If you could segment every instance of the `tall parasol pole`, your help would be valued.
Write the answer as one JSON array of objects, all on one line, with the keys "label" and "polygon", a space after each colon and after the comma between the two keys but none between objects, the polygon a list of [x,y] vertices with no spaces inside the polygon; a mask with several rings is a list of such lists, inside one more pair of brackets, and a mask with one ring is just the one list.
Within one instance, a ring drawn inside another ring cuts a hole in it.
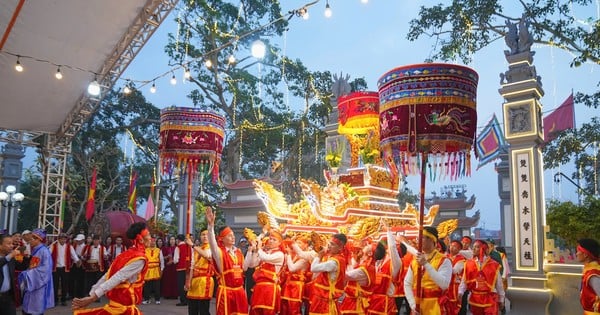
[{"label": "tall parasol pole", "polygon": [[[384,74],[378,81],[380,104],[379,108],[380,138],[380,147],[386,160],[399,164],[398,168],[405,176],[420,171],[420,193],[418,250],[422,253],[423,224],[425,205],[425,181],[429,154],[435,154],[441,158],[434,158],[430,173],[440,173],[431,175],[431,179],[449,176],[451,180],[470,175],[470,152],[475,136],[477,118],[476,107],[476,94],[478,75],[474,70],[460,65],[434,63],[410,65],[396,68]],[[421,311],[423,267],[417,270],[416,293],[417,311]],[[415,167],[420,161],[420,168]]]}]

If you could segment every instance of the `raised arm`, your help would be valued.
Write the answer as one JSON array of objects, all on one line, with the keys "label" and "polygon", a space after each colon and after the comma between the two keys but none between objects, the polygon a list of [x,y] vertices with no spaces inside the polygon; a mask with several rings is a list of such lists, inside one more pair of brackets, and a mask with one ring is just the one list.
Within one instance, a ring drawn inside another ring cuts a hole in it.
[{"label": "raised arm", "polygon": [[206,215],[208,235],[208,239],[210,246],[210,251],[215,262],[216,267],[217,271],[221,274],[223,273],[222,267],[223,259],[221,255],[221,251],[218,246],[215,235],[214,226],[215,219],[215,215],[213,212],[211,207],[206,207]]}]

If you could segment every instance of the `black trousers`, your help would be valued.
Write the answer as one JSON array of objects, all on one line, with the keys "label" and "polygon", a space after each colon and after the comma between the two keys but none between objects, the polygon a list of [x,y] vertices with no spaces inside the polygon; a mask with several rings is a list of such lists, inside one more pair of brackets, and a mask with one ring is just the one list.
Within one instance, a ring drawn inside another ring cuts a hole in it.
[{"label": "black trousers", "polygon": [[14,302],[14,298],[13,294],[5,293],[4,294],[0,294],[0,315],[16,315],[16,307]]},{"label": "black trousers", "polygon": [[211,300],[209,299],[202,300],[192,299],[188,299],[188,315],[210,315],[210,304]]},{"label": "black trousers", "polygon": [[466,291],[463,295],[461,303],[461,308],[459,312],[459,315],[466,315],[468,310],[468,301],[469,291]]},{"label": "black trousers", "polygon": [[185,270],[181,270],[183,271],[177,271],[177,283],[179,295],[180,302],[183,303],[187,303],[187,294],[184,288],[186,276],[186,274]]},{"label": "black trousers", "polygon": [[[411,312],[409,304],[406,298],[407,297],[395,297],[395,303],[397,307],[398,313],[398,315],[409,314]],[[404,312],[402,312],[402,307],[404,304],[406,308]]]},{"label": "black trousers", "polygon": [[65,272],[65,267],[57,267],[55,272],[53,274],[54,300],[58,302],[59,292],[59,285],[60,287],[60,302],[66,302],[66,297],[69,291],[69,272]]},{"label": "black trousers", "polygon": [[98,279],[99,280],[103,273],[99,271],[91,272],[86,271],[85,274],[85,284],[84,293],[86,297],[88,293],[91,289],[93,285],[97,283]]},{"label": "black trousers", "polygon": [[69,279],[71,291],[71,297],[75,297],[82,298],[86,296],[88,292],[84,292],[85,285],[84,278],[85,273],[82,267],[78,267],[74,265],[70,271],[70,275]]},{"label": "black trousers", "polygon": [[161,295],[161,284],[160,279],[161,278],[157,279],[145,281],[143,290],[143,294],[144,300],[149,300],[151,297],[152,294],[154,297],[155,301],[160,301]]}]

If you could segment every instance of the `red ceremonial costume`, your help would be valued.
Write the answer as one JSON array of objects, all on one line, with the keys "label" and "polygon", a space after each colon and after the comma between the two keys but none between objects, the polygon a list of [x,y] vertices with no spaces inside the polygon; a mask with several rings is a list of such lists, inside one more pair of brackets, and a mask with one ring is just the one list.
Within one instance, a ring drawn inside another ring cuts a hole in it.
[{"label": "red ceremonial costume", "polygon": [[391,314],[397,312],[394,298],[392,296],[388,296],[388,291],[392,282],[392,269],[391,260],[388,255],[382,260],[378,261],[376,264],[376,275],[375,282],[373,286],[373,292],[369,300],[369,306],[367,314]]},{"label": "red ceremonial costume", "polygon": [[135,282],[130,283],[127,279],[106,293],[110,302],[103,307],[89,309],[75,310],[73,315],[107,315],[111,314],[134,315],[140,315],[142,314],[136,305],[142,301],[142,289],[144,282],[144,276],[148,267],[147,260],[143,246],[139,247],[135,246],[116,257],[105,276],[108,279],[124,267],[135,261],[144,260],[144,265],[143,269],[139,274]]},{"label": "red ceremonial costume", "polygon": [[478,257],[466,261],[465,264],[463,277],[469,291],[471,292],[469,298],[469,303],[471,306],[471,311],[474,315],[481,314],[498,314],[497,295],[493,290],[495,289],[498,278],[500,268],[500,264],[499,264],[488,256],[484,256],[483,263],[480,263]]},{"label": "red ceremonial costume", "polygon": [[372,288],[375,282],[376,276],[375,265],[373,260],[369,259],[358,266],[367,276],[367,283],[364,285],[359,285],[357,281],[348,281],[344,290],[345,294],[344,299],[340,305],[340,314],[364,314],[369,307],[369,302],[368,300],[372,292]]},{"label": "red ceremonial costume", "polygon": [[280,289],[278,276],[275,265],[267,262],[261,261],[259,265],[256,268],[253,274],[253,279],[256,281],[253,289],[256,294],[252,294],[251,301],[251,310],[250,314],[266,314],[273,315],[279,313],[281,300],[281,289]]},{"label": "red ceremonial costume", "polygon": [[337,264],[337,276],[334,284],[330,281],[330,272],[320,272],[314,281],[312,282],[310,296],[309,295],[310,302],[309,315],[335,315],[339,314],[338,308],[336,302],[342,294],[344,289],[345,273],[347,263],[345,257],[339,254],[331,256],[324,257],[322,261],[335,260]]},{"label": "red ceremonial costume", "polygon": [[[446,303],[446,307],[450,315],[455,315],[459,313],[461,306],[462,301],[458,299],[458,289],[462,279],[462,273],[458,274],[453,273],[449,286],[446,292],[446,295],[448,299],[448,303]],[[453,257],[449,257],[452,263],[452,267],[454,268],[456,264],[467,261],[465,257],[459,254]]]},{"label": "red ceremonial costume", "polygon": [[105,254],[104,246],[98,244],[99,252],[99,259],[91,259],[91,252],[95,245],[86,245],[83,250],[82,255],[84,268],[86,272],[105,272],[104,258]]},{"label": "red ceremonial costume", "polygon": [[412,261],[414,257],[411,253],[407,253],[401,258],[402,262],[402,268],[393,282],[395,291],[394,292],[394,298],[401,298],[405,297],[404,284],[404,279]]},{"label": "red ceremonial costume", "polygon": [[216,304],[217,315],[244,315],[248,314],[248,303],[246,293],[244,287],[244,271],[242,267],[244,259],[241,249],[235,248],[233,253],[229,253],[225,247],[218,247],[223,261],[222,266],[218,269],[223,271],[219,278],[219,284],[217,292],[217,299]]},{"label": "red ceremonial costume", "polygon": [[[281,301],[281,314],[292,315],[301,315],[301,308],[304,292],[305,282],[311,279],[308,270],[300,270],[292,272],[284,268],[284,272],[282,278],[283,288],[282,286]],[[301,258],[296,255],[293,259],[294,263],[298,262]]]},{"label": "red ceremonial costume", "polygon": [[[71,265],[73,264],[72,260],[71,251],[71,246],[69,243],[65,243],[65,250],[63,254],[64,256],[65,267],[65,272],[69,272],[70,270]],[[58,257],[58,251],[59,253],[58,246],[59,243],[60,242],[56,241],[51,244],[51,248],[50,249],[53,262],[53,272],[56,272],[57,261]]]},{"label": "red ceremonial costume", "polygon": [[161,248],[165,262],[165,267],[162,274],[161,281],[161,295],[165,298],[178,298],[177,281],[177,277],[175,268],[175,264],[173,264],[173,257],[176,246],[170,246],[166,245]]},{"label": "red ceremonial costume", "polygon": [[589,281],[591,277],[596,276],[600,276],[600,264],[596,261],[592,261],[592,262],[585,264],[584,267],[581,286],[580,302],[584,310],[584,315],[596,315],[600,314],[600,297],[596,295],[594,291],[591,287]]},{"label": "red ceremonial costume", "polygon": [[[440,299],[442,298],[444,294],[442,289],[438,286],[427,272],[423,272],[421,283],[421,297],[420,306],[422,314],[435,315],[442,314]],[[438,271],[447,258],[436,250],[435,249],[429,259],[429,263]],[[413,260],[411,266],[413,275],[417,275],[419,266],[417,260]],[[417,281],[413,281],[413,292],[416,299],[419,296],[416,290]]]}]

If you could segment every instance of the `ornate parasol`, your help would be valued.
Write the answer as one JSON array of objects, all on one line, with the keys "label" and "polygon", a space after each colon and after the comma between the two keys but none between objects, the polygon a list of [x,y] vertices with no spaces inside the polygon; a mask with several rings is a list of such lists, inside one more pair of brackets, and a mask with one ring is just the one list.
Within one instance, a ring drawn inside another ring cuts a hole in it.
[{"label": "ornate parasol", "polygon": [[[380,104],[380,146],[385,159],[393,160],[404,175],[420,173],[421,177],[420,193],[419,234],[419,251],[422,251],[425,182],[428,165],[431,179],[449,176],[451,180],[470,175],[470,151],[474,140],[477,123],[476,104],[476,95],[478,76],[474,70],[460,65],[431,63],[410,65],[396,68],[384,74],[378,81]],[[417,301],[421,301],[421,280],[423,272],[420,267],[417,276]]]},{"label": "ornate parasol", "polygon": [[162,174],[172,174],[176,171],[187,176],[188,183],[187,218],[187,234],[190,234],[192,181],[197,178],[202,182],[207,175],[212,174],[212,181],[216,182],[219,172],[219,167],[223,146],[225,119],[216,113],[196,108],[176,107],[169,107],[161,110],[161,117],[159,148],[160,165]]},{"label": "ornate parasol", "polygon": [[[359,149],[364,149],[368,140],[374,138],[377,142],[379,138],[379,96],[378,92],[361,91],[359,92],[353,92],[339,97],[338,102],[338,109],[339,113],[338,120],[338,133],[346,136],[351,146],[352,157],[351,164],[355,168],[358,164],[358,155]],[[369,133],[372,136],[368,137]]]}]

